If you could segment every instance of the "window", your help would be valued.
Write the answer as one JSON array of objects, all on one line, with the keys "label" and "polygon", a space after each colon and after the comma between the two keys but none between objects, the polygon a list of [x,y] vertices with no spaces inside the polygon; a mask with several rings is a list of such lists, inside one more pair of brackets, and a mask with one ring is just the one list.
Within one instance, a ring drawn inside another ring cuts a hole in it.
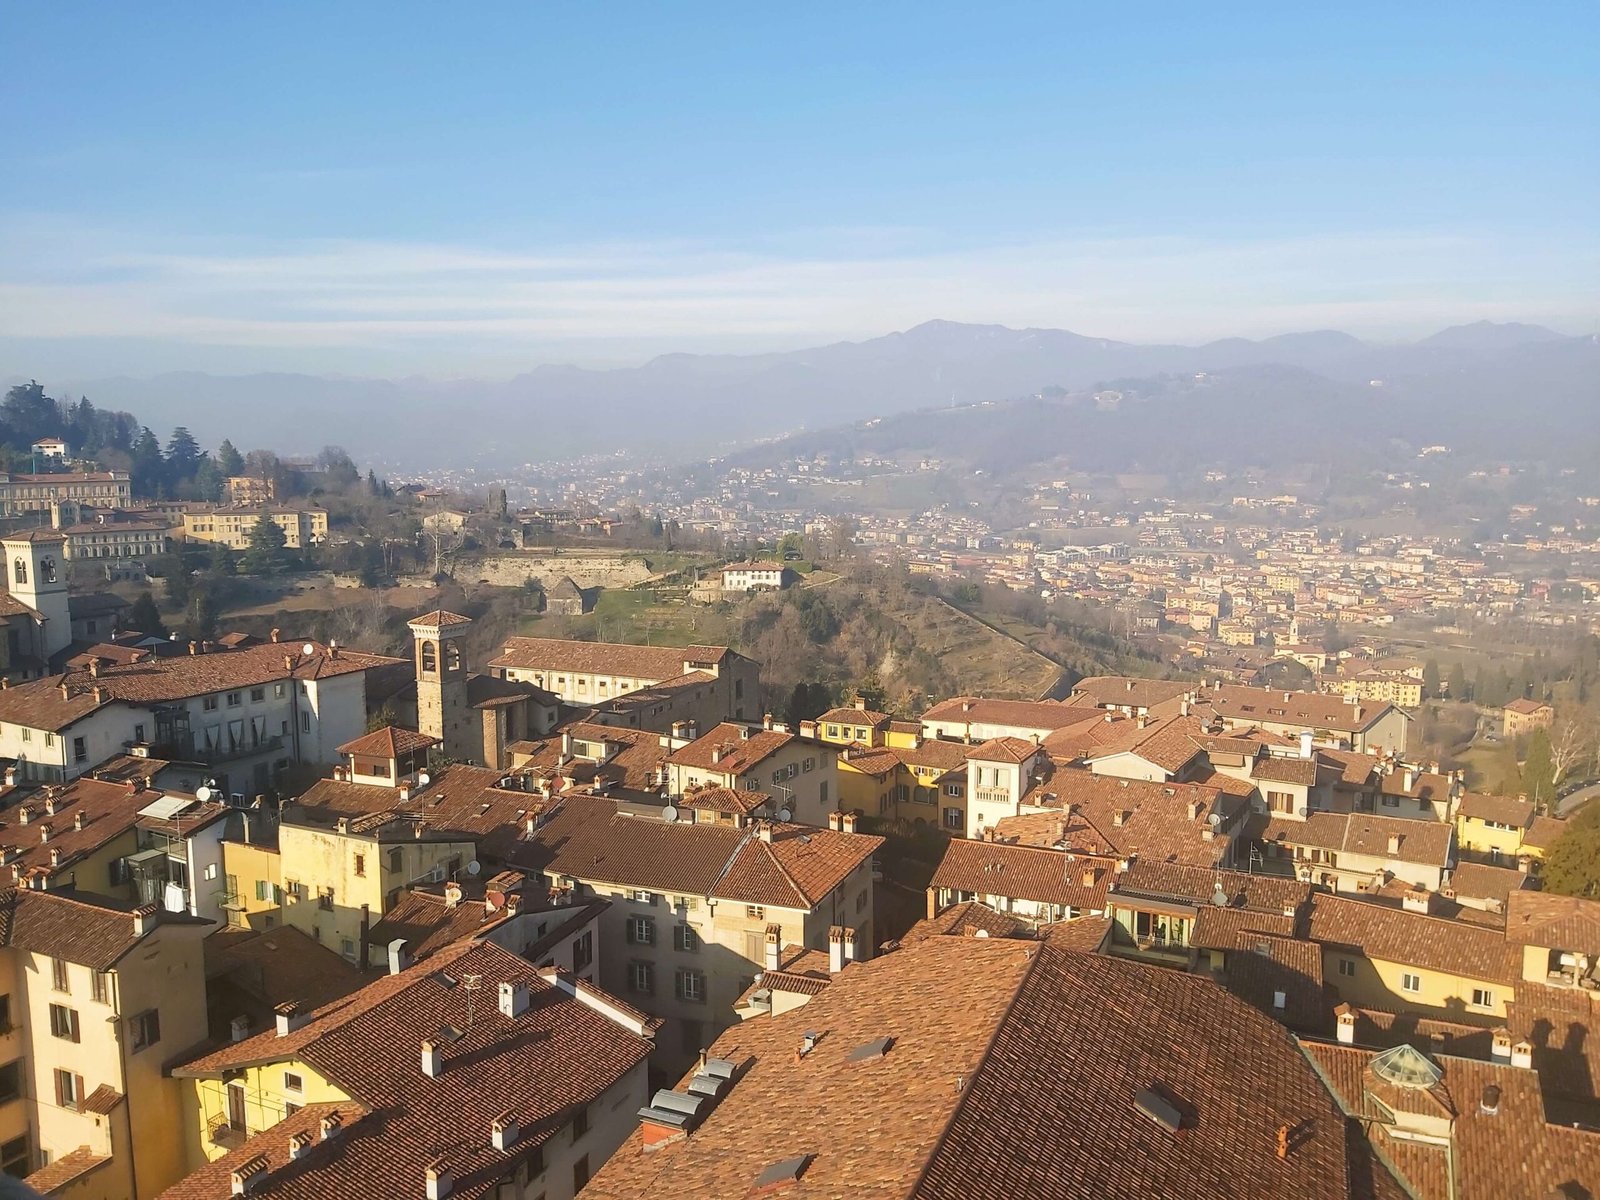
[{"label": "window", "polygon": [[961,830],[964,825],[964,814],[960,808],[948,807],[943,810],[943,826],[948,829]]},{"label": "window", "polygon": [[636,960],[630,963],[629,974],[629,982],[630,988],[633,992],[645,995],[653,995],[654,989],[654,965],[646,961]]},{"label": "window", "polygon": [[41,560],[40,566],[43,582],[52,583],[56,581],[56,565],[53,558],[47,557]]},{"label": "window", "polygon": [[627,939],[629,944],[642,945],[654,945],[654,922],[652,918],[646,917],[633,917],[628,920],[627,927]]},{"label": "window", "polygon": [[19,557],[14,560],[14,582],[19,585],[26,585],[28,580],[27,563],[23,558]]},{"label": "window", "polygon": [[318,906],[320,910],[332,912],[334,908],[334,889],[330,887],[322,889],[318,899]]},{"label": "window", "polygon": [[458,643],[452,642],[446,645],[446,653],[447,671],[455,672],[460,670],[462,663],[460,647]]},{"label": "window", "polygon": [[84,1097],[84,1084],[83,1077],[67,1070],[57,1069],[54,1074],[57,1107],[76,1109]]},{"label": "window", "polygon": [[23,1083],[22,1060],[18,1059],[0,1066],[0,1105],[21,1098]]},{"label": "window", "polygon": [[402,850],[397,847],[388,850],[388,871],[397,873],[402,870]]},{"label": "window", "polygon": [[354,874],[359,877],[365,876],[366,872],[365,867],[365,854],[356,854],[354,857]]},{"label": "window", "polygon": [[143,742],[145,739],[145,726],[142,724],[136,724],[134,728],[134,742]]},{"label": "window", "polygon": [[575,1114],[572,1124],[572,1134],[574,1142],[586,1135],[589,1130],[590,1123],[588,1106],[584,1106]]},{"label": "window", "polygon": [[958,783],[947,783],[944,788],[944,794],[950,797],[959,798],[963,793],[963,786]]},{"label": "window", "polygon": [[55,746],[55,735],[53,732],[47,731],[44,737],[44,744],[47,748]]},{"label": "window", "polygon": [[64,959],[52,958],[52,981],[54,991],[62,993],[70,993],[68,970],[68,964]]},{"label": "window", "polygon": [[1476,1008],[1493,1008],[1495,1004],[1494,994],[1491,989],[1479,988],[1474,988],[1472,992],[1472,1006]]},{"label": "window", "polygon": [[674,926],[674,939],[675,949],[685,952],[697,952],[700,947],[700,939],[693,927],[685,923],[680,923]]},{"label": "window", "polygon": [[695,970],[679,969],[675,974],[675,994],[679,1000],[697,1003],[705,1003],[705,974]]},{"label": "window", "polygon": [[242,703],[242,693],[236,691],[227,693],[227,707],[239,707]]},{"label": "window", "polygon": [[109,973],[96,970],[91,973],[91,995],[93,1000],[100,1003],[108,1003],[109,989]]},{"label": "window", "polygon": [[352,939],[344,938],[341,941],[341,954],[348,960],[354,961],[356,957],[356,948],[355,943]]},{"label": "window", "polygon": [[218,707],[218,697],[215,695],[208,695],[203,698],[202,704],[204,711],[215,711]]},{"label": "window", "polygon": [[755,920],[765,920],[765,915],[764,906],[747,905],[746,910],[746,915],[748,919]]},{"label": "window", "polygon": [[81,736],[73,738],[73,755],[75,763],[83,763],[87,761],[88,755],[86,745],[86,739]]},{"label": "window", "polygon": [[9,994],[0,995],[0,1034],[9,1033],[13,1028],[11,1016],[11,998]]},{"label": "window", "polygon": [[574,1192],[580,1191],[589,1183],[590,1175],[588,1156],[584,1155],[576,1160],[573,1167],[573,1174]]},{"label": "window", "polygon": [[1421,984],[1420,975],[1408,972],[1402,973],[1401,982],[1402,990],[1409,993],[1417,993],[1421,991]]},{"label": "window", "polygon": [[285,694],[285,686],[283,682],[274,683],[274,694],[276,698],[283,698]]},{"label": "window", "polygon": [[131,1021],[133,1037],[133,1049],[138,1050],[146,1048],[159,1042],[161,1037],[159,1015],[158,1009],[151,1009],[134,1016]]},{"label": "window", "polygon": [[655,894],[647,890],[634,890],[631,894],[631,898],[634,902],[639,903],[654,905],[656,901]]},{"label": "window", "polygon": [[1399,798],[1391,795],[1385,794],[1382,798],[1382,804],[1386,807],[1399,807]]},{"label": "window", "polygon": [[573,972],[579,972],[587,968],[593,961],[593,930],[586,930],[573,942]]},{"label": "window", "polygon": [[1273,1008],[1280,1011],[1286,1008],[1286,993],[1276,990],[1273,994]]},{"label": "window", "polygon": [[27,1133],[0,1145],[0,1172],[15,1178],[22,1178],[30,1173],[31,1161],[29,1139]]},{"label": "window", "polygon": [[20,728],[20,740],[24,742],[31,742],[32,738],[32,729],[28,727],[24,726]]},{"label": "window", "polygon": [[697,911],[699,906],[698,898],[694,897],[680,896],[675,898],[675,903],[678,908],[683,911]]},{"label": "window", "polygon": [[437,648],[434,642],[428,641],[422,641],[420,648],[421,669],[425,672],[437,672]]},{"label": "window", "polygon": [[252,702],[260,702],[265,700],[265,687],[257,687],[251,689],[250,698]]},{"label": "window", "polygon": [[1341,958],[1338,962],[1338,975],[1345,977],[1353,977],[1356,973],[1356,966],[1354,960],[1346,958]]},{"label": "window", "polygon": [[857,913],[862,912],[866,906],[868,899],[868,893],[865,889],[858,894],[855,903],[855,909]]},{"label": "window", "polygon": [[311,715],[309,711],[301,711],[301,730],[305,733],[310,733],[311,729]]}]

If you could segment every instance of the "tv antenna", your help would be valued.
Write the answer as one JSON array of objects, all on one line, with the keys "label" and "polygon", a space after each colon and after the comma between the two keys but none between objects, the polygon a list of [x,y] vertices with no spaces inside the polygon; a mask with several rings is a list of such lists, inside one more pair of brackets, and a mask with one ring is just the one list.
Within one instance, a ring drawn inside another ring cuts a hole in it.
[{"label": "tv antenna", "polygon": [[474,1003],[475,993],[482,988],[483,975],[479,974],[465,974],[462,978],[462,984],[466,997],[466,1025],[468,1029],[472,1028],[474,1016]]}]

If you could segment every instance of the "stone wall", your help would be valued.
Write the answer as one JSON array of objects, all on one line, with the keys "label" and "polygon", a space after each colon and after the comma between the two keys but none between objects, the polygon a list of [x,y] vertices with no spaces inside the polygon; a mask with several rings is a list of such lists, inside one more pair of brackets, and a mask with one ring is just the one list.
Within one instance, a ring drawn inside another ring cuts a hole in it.
[{"label": "stone wall", "polygon": [[518,587],[531,576],[548,588],[569,575],[580,588],[601,587],[619,589],[652,579],[653,574],[643,558],[616,554],[570,551],[559,554],[537,553],[503,553],[479,556],[463,556],[456,561],[451,572],[457,581],[463,584],[482,582],[497,586]]}]

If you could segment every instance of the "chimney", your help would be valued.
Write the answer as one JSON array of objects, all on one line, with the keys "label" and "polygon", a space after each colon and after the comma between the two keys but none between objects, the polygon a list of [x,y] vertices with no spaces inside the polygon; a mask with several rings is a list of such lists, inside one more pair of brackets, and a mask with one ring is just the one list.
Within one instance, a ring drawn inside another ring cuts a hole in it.
[{"label": "chimney", "polygon": [[840,831],[847,833],[855,833],[857,829],[858,815],[854,810],[841,813],[840,820]]},{"label": "chimney", "polygon": [[1313,750],[1313,734],[1309,731],[1303,731],[1299,736],[1299,757],[1303,760],[1308,760],[1312,758]]},{"label": "chimney", "polygon": [[1113,814],[1113,824],[1117,827],[1125,826],[1128,815],[1127,811],[1118,809]]},{"label": "chimney", "polygon": [[49,864],[52,869],[60,867],[61,852],[59,847],[51,847],[49,851]]},{"label": "chimney", "polygon": [[18,810],[18,820],[21,825],[27,825],[31,820],[35,812],[29,804],[22,804]]},{"label": "chimney", "polygon": [[53,815],[57,812],[58,806],[58,800],[52,789],[46,793],[44,804],[44,810],[47,815]]},{"label": "chimney", "polygon": [[1532,1045],[1526,1040],[1520,1040],[1511,1047],[1511,1066],[1520,1068],[1531,1069],[1532,1065]]},{"label": "chimney", "polygon": [[522,982],[503,982],[498,985],[499,1012],[507,1018],[517,1018],[528,1009],[529,1001],[528,986]]},{"label": "chimney", "polygon": [[1414,766],[1410,765],[1406,765],[1403,772],[1403,785],[1404,791],[1408,794],[1414,790],[1416,783],[1416,770]]},{"label": "chimney", "polygon": [[269,636],[271,643],[279,643],[281,636],[281,630],[278,628],[271,628]]},{"label": "chimney", "polygon": [[408,968],[411,964],[411,957],[406,948],[406,942],[404,938],[396,938],[389,942],[387,947],[389,974],[399,974]]},{"label": "chimney", "polygon": [[293,656],[285,655],[283,659],[284,668],[286,672],[292,673],[294,669],[295,663]]},{"label": "chimney", "polygon": [[491,1120],[491,1142],[495,1149],[503,1153],[508,1151],[516,1141],[520,1131],[519,1124],[508,1109]]},{"label": "chimney", "polygon": [[1512,1036],[1508,1028],[1500,1027],[1492,1031],[1491,1056],[1494,1061],[1507,1062],[1512,1058]]},{"label": "chimney", "polygon": [[52,832],[52,825],[48,822],[44,822],[39,827],[41,843],[47,843],[50,839]]},{"label": "chimney", "polygon": [[235,1196],[245,1195],[252,1191],[266,1179],[269,1171],[269,1163],[265,1154],[258,1154],[242,1164],[230,1173],[230,1182],[231,1194]]},{"label": "chimney", "polygon": [[1291,1126],[1287,1124],[1278,1126],[1276,1137],[1276,1152],[1279,1159],[1287,1159],[1290,1147],[1289,1142]]},{"label": "chimney", "polygon": [[1498,1114],[1501,1100],[1501,1088],[1496,1084],[1485,1085],[1481,1095],[1480,1112],[1485,1115],[1492,1116]]},{"label": "chimney", "polygon": [[192,640],[188,642],[188,653],[192,656],[197,656],[200,652],[200,644],[196,641]]},{"label": "chimney", "polygon": [[73,825],[75,831],[81,831],[85,825],[85,815],[83,811],[79,809],[74,815]]},{"label": "chimney", "polygon": [[1390,834],[1388,838],[1387,851],[1390,856],[1394,856],[1399,855],[1403,838],[1401,834]]},{"label": "chimney", "polygon": [[289,1001],[275,1007],[276,1036],[284,1037],[302,1027],[306,1022],[307,1016],[299,1002]]},{"label": "chimney", "polygon": [[1336,1034],[1338,1042],[1342,1044],[1353,1044],[1355,1040],[1356,1010],[1349,1003],[1342,1003],[1335,1009],[1336,1021]]},{"label": "chimney", "polygon": [[1196,800],[1191,800],[1187,806],[1189,820],[1194,821],[1199,820],[1204,808],[1203,802]]},{"label": "chimney", "polygon": [[134,934],[136,938],[142,937],[154,929],[157,923],[159,911],[158,906],[152,903],[140,906],[132,911]]},{"label": "chimney", "polygon": [[433,1040],[422,1040],[421,1047],[420,1065],[423,1074],[431,1078],[437,1078],[442,1074],[443,1066],[441,1049]]},{"label": "chimney", "polygon": [[453,1173],[446,1164],[445,1159],[441,1156],[429,1163],[425,1170],[426,1200],[446,1200],[454,1186],[455,1179]]},{"label": "chimney", "polygon": [[973,702],[969,700],[963,700],[961,707],[961,711],[964,713],[969,713],[973,708]]},{"label": "chimney", "polygon": [[567,731],[563,731],[561,738],[561,754],[564,759],[570,759],[573,753],[573,742],[571,734]]},{"label": "chimney", "polygon": [[856,931],[850,927],[846,927],[843,944],[843,955],[846,963],[858,961]]},{"label": "chimney", "polygon": [[296,1161],[308,1152],[315,1141],[308,1131],[302,1130],[291,1134],[288,1140],[287,1154],[289,1161]]},{"label": "chimney", "polygon": [[842,824],[843,812],[839,810],[828,812],[828,822],[830,830],[839,831],[842,829]]},{"label": "chimney", "polygon": [[752,735],[752,731],[749,726],[741,725],[739,729],[739,736],[741,741],[747,741]]},{"label": "chimney", "polygon": [[230,1041],[237,1042],[245,1040],[250,1034],[250,1022],[248,1017],[242,1014],[234,1016],[230,1022]]},{"label": "chimney", "polygon": [[781,948],[781,925],[775,923],[766,925],[764,949],[764,969],[768,971],[776,971],[780,968]]},{"label": "chimney", "polygon": [[845,964],[844,953],[844,938],[845,930],[839,926],[834,926],[829,928],[829,966],[830,974],[837,974],[843,970]]},{"label": "chimney", "polygon": [[1187,718],[1190,714],[1190,700],[1186,697],[1180,701],[1180,715]]},{"label": "chimney", "polygon": [[756,832],[759,839],[764,843],[771,844],[773,831],[771,822],[763,820],[758,820],[756,824]]},{"label": "chimney", "polygon": [[1426,914],[1431,911],[1432,903],[1432,893],[1422,887],[1412,887],[1405,892],[1402,898],[1403,908],[1407,911]]},{"label": "chimney", "polygon": [[452,909],[458,906],[463,898],[463,891],[460,885],[453,881],[445,883],[443,893],[445,906]]},{"label": "chimney", "polygon": [[91,656],[88,666],[88,670],[91,678],[99,678],[101,670],[101,659],[97,656]]},{"label": "chimney", "polygon": [[722,747],[718,746],[712,748],[711,759],[713,765],[719,764],[723,756],[723,752]]},{"label": "chimney", "polygon": [[7,766],[4,771],[4,786],[11,787],[16,785],[17,770],[15,766]]},{"label": "chimney", "polygon": [[774,724],[774,718],[772,713],[768,712],[763,714],[763,729],[766,731],[772,731]]}]

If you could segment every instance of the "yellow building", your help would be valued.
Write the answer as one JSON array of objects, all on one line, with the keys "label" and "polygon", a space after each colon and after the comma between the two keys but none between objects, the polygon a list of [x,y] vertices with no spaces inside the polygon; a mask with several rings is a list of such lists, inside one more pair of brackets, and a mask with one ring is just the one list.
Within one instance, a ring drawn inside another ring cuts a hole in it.
[{"label": "yellow building", "polygon": [[223,867],[227,883],[227,899],[224,905],[230,926],[265,931],[282,924],[283,905],[282,856],[277,845],[230,840],[223,843]]},{"label": "yellow building", "polygon": [[1524,847],[1524,839],[1535,819],[1535,808],[1526,798],[1470,793],[1462,795],[1455,814],[1458,848],[1464,857],[1477,861],[1500,865],[1514,865],[1523,854],[1541,855]]},{"label": "yellow building", "polygon": [[[423,963],[314,1010],[281,1004],[274,1027],[181,1064],[171,1071],[186,1101],[182,1121],[166,1129],[164,1141],[187,1152],[190,1172],[163,1200],[210,1200],[288,1179],[308,1196],[447,1196],[456,1191],[485,1196],[573,1195],[626,1138],[648,1096],[646,1066],[654,1025],[590,985],[535,967],[524,958],[489,941],[466,941],[441,951]],[[339,1142],[335,1153],[319,1153],[323,1142]]]},{"label": "yellow building", "polygon": [[172,1055],[204,1039],[207,1030],[205,974],[200,942],[210,922],[161,913],[153,905],[131,911],[90,896],[8,889],[3,902],[8,918],[0,966],[6,1032],[0,1036],[0,1088],[13,1103],[0,1103],[0,1166],[7,1174],[26,1175],[38,1191],[92,1200],[153,1197],[180,1177],[185,1167],[181,1146],[171,1135],[181,1124],[181,1088],[163,1072]]},{"label": "yellow building", "polygon": [[1422,683],[1404,674],[1393,672],[1367,671],[1338,681],[1333,686],[1334,690],[1345,697],[1391,704],[1403,708],[1417,708],[1422,702]]},{"label": "yellow building", "polygon": [[816,719],[814,735],[808,731],[811,723],[802,723],[801,734],[807,736],[817,736],[820,740],[837,745],[855,744],[870,747],[886,745],[892,718],[887,714],[867,709],[865,700],[858,698],[854,706],[835,708],[824,713]]},{"label": "yellow building", "polygon": [[1519,697],[1502,707],[1502,729],[1504,738],[1514,739],[1539,728],[1548,728],[1554,721],[1553,707],[1547,703]]},{"label": "yellow building", "polygon": [[236,552],[248,548],[251,534],[262,517],[268,518],[284,531],[287,549],[301,550],[325,538],[328,531],[327,511],[319,508],[297,509],[242,507],[225,507],[184,513],[180,536],[186,540],[223,545]]}]

